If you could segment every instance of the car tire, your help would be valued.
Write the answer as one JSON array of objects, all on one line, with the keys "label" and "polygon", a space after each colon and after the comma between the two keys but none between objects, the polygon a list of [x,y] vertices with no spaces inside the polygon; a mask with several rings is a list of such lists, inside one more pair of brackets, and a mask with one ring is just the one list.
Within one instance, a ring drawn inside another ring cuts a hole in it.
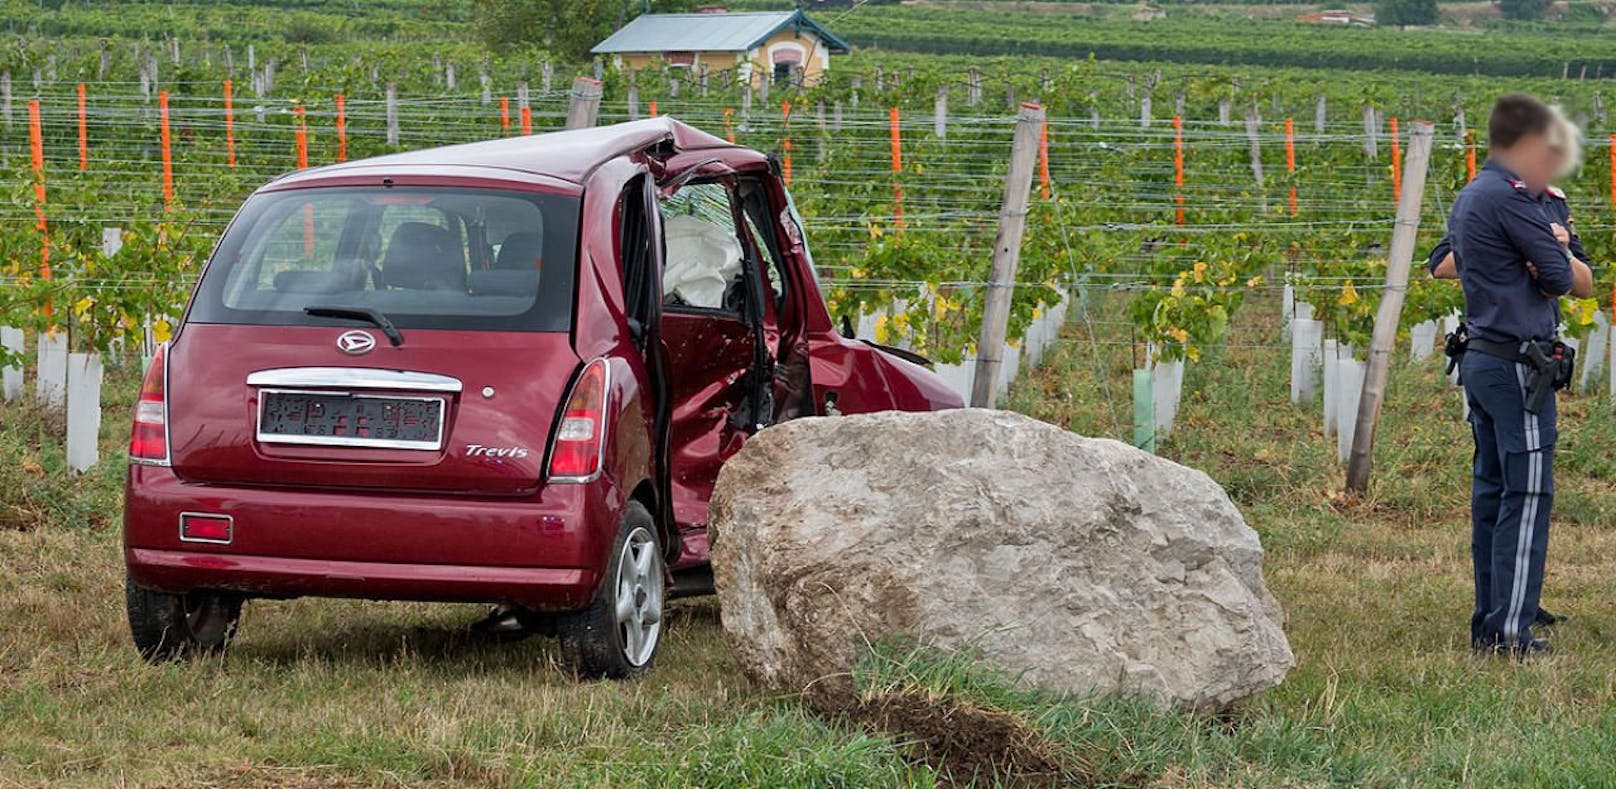
[{"label": "car tire", "polygon": [[601,584],[589,608],[561,615],[555,621],[563,660],[582,677],[622,679],[639,676],[652,668],[660,640],[666,597],[666,582],[661,544],[649,512],[639,502],[629,502],[611,549]]},{"label": "car tire", "polygon": [[221,653],[237,631],[243,600],[238,596],[199,591],[176,595],[143,587],[126,577],[126,605],[131,632],[137,651],[148,662],[162,662],[200,654]]}]

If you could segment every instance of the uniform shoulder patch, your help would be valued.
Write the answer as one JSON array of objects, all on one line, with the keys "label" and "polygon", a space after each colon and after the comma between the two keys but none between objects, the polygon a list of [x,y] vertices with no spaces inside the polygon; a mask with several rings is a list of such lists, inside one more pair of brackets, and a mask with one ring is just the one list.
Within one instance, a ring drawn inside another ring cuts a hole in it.
[{"label": "uniform shoulder patch", "polygon": [[1546,187],[1546,191],[1552,196],[1561,200],[1566,200],[1566,193],[1557,187],[1551,185]]}]

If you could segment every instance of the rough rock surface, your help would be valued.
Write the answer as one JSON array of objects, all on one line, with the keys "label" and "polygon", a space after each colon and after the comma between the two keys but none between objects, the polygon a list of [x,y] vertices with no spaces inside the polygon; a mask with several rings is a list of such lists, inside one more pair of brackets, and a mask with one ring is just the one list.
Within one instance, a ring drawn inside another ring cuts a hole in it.
[{"label": "rough rock surface", "polygon": [[1111,440],[1089,439],[1015,413],[972,409],[922,414],[894,413],[794,420],[761,432],[723,466],[711,504],[712,556],[725,631],[745,672],[767,687],[795,690],[844,683],[866,644],[897,636],[944,648],[967,647],[1033,686],[1056,691],[1144,693],[1168,703],[1202,709],[1218,709],[1279,683],[1295,662],[1282,628],[1283,612],[1262,581],[1260,541],[1218,484],[1204,474]]}]

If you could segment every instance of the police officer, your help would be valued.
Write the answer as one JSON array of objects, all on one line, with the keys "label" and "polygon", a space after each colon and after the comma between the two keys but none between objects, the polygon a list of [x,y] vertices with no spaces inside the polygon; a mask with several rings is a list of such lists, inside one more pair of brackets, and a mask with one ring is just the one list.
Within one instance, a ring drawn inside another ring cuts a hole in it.
[{"label": "police officer", "polygon": [[[1574,228],[1569,204],[1563,191],[1551,185],[1543,185],[1539,199],[1544,203],[1551,221],[1561,227],[1553,228],[1557,238],[1571,253],[1574,259],[1585,267],[1591,266],[1591,260]],[[1548,138],[1557,160],[1556,175],[1568,176],[1576,171],[1580,165],[1580,132],[1557,107],[1551,107],[1553,120]],[[1437,279],[1459,279],[1455,258],[1452,252],[1452,235],[1443,238],[1433,250],[1428,262],[1430,273]],[[1548,627],[1558,623],[1563,618],[1549,612],[1540,605],[1537,610],[1534,624]],[[1529,275],[1536,276],[1535,264],[1528,262],[1527,266]],[[1558,300],[1555,304],[1558,321]]]},{"label": "police officer", "polygon": [[1592,294],[1591,270],[1569,254],[1569,230],[1559,223],[1542,197],[1564,158],[1565,144],[1550,107],[1529,96],[1513,94],[1499,97],[1489,118],[1489,157],[1483,169],[1456,199],[1448,225],[1455,268],[1465,295],[1469,345],[1459,368],[1470,407],[1475,448],[1472,493],[1472,550],[1476,597],[1470,632],[1474,647],[1526,656],[1548,651],[1547,642],[1532,635],[1542,583],[1553,488],[1552,463],[1557,426],[1553,397],[1535,406],[1527,396],[1553,369],[1543,361],[1545,346],[1554,341],[1558,322],[1558,296]]},{"label": "police officer", "polygon": [[[1549,135],[1550,145],[1558,163],[1556,175],[1562,177],[1571,176],[1581,165],[1581,132],[1563,113],[1558,106],[1550,106],[1553,121]],[[1591,260],[1574,228],[1569,204],[1565,192],[1551,184],[1545,184],[1538,191],[1540,200],[1545,203],[1552,221],[1560,225],[1555,231],[1557,237],[1576,259],[1591,267]],[[1442,238],[1433,250],[1428,261],[1428,271],[1437,279],[1459,279],[1455,259],[1452,253],[1452,238],[1451,233]],[[1528,263],[1529,272],[1535,276],[1535,265]]]}]

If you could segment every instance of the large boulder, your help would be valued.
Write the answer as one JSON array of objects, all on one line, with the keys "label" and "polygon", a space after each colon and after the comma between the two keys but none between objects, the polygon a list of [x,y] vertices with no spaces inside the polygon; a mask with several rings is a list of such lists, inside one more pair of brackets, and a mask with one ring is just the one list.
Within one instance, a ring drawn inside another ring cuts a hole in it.
[{"label": "large boulder", "polygon": [[1177,706],[1218,709],[1279,683],[1295,662],[1281,626],[1283,611],[1263,583],[1259,540],[1219,485],[1205,474],[1110,440],[1086,438],[1015,413],[970,409],[918,414],[896,413],[794,420],[762,431],[723,466],[711,503],[712,557],[725,632],[745,673],[770,688],[846,687],[852,666],[874,641],[895,639],[946,648],[966,647],[1034,687],[1080,693],[1142,693]]}]

